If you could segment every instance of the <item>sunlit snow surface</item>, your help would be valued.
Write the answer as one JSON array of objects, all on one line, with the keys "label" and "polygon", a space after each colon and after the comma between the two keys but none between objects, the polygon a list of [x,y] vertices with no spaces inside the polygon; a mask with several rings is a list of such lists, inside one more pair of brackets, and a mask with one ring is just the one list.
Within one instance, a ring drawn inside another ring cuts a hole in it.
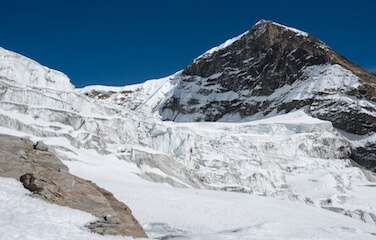
[{"label": "sunlit snow surface", "polygon": [[104,237],[100,235],[91,233],[83,226],[96,218],[88,213],[47,203],[45,201],[32,197],[29,192],[20,183],[13,179],[0,177],[0,239],[3,240],[89,240],[124,240],[129,238],[109,236]]},{"label": "sunlit snow surface", "polygon": [[373,239],[376,227],[370,224],[365,224],[357,220],[328,211],[301,203],[246,194],[217,191],[175,188],[159,184],[141,181],[131,173],[137,170],[125,162],[117,163],[117,160],[106,159],[106,162],[86,154],[87,158],[82,160],[86,162],[72,162],[69,166],[74,173],[94,180],[114,193],[118,197],[130,205],[137,218],[143,223],[151,236],[156,236],[166,235],[165,229],[169,230],[169,235],[184,235],[189,237],[184,239],[328,239]]},{"label": "sunlit snow surface", "polygon": [[[373,217],[376,212],[376,190],[372,175],[367,175],[358,168],[352,167],[349,160],[343,158],[350,145],[349,141],[336,131],[330,123],[312,118],[300,111],[261,120],[242,123],[177,123],[159,121],[158,106],[171,92],[179,78],[179,73],[163,79],[148,81],[143,84],[121,88],[94,86],[81,89],[71,89],[57,78],[51,80],[58,82],[58,90],[45,86],[33,87],[9,79],[10,75],[3,76],[0,71],[0,133],[29,137],[33,140],[44,140],[75,175],[89,179],[112,192],[129,206],[151,236],[177,235],[197,239],[374,239],[376,230]],[[312,74],[312,85],[302,85],[303,90],[314,86],[327,86]],[[93,90],[107,93],[98,99],[86,97]],[[342,208],[350,217],[321,208]],[[355,84],[351,75],[342,82],[346,87]],[[82,227],[88,219],[79,213],[83,220],[73,224]],[[51,239],[42,235],[39,239]],[[36,231],[47,231],[38,227]]]}]

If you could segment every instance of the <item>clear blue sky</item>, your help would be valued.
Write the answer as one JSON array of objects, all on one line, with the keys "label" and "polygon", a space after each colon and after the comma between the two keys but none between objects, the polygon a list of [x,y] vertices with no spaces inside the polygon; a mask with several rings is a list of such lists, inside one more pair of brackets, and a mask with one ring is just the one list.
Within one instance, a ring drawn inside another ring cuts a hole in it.
[{"label": "clear blue sky", "polygon": [[48,1],[13,0],[0,3],[0,46],[18,52],[34,59],[45,65],[65,72],[76,86],[82,86],[90,84],[122,85],[165,76],[183,68],[204,51],[226,40],[247,30],[260,19],[269,19],[307,31],[319,38],[354,62],[366,68],[376,70],[376,1],[371,0],[343,1],[319,1],[278,1],[214,0],[210,1],[200,0],[149,1],[103,0]]}]

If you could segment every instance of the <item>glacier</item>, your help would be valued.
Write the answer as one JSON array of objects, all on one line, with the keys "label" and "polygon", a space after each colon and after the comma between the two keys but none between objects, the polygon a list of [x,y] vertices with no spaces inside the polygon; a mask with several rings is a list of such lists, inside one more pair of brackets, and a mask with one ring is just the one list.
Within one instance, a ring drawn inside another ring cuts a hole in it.
[{"label": "glacier", "polygon": [[[285,114],[273,114],[261,119],[250,119],[246,122],[178,122],[162,121],[159,111],[161,105],[175,90],[181,77],[181,71],[165,78],[146,81],[145,83],[121,87],[92,86],[76,89],[65,74],[52,70],[16,53],[0,49],[0,133],[30,138],[34,141],[43,141],[70,169],[73,174],[91,180],[113,192],[115,196],[128,204],[150,235],[159,238],[169,236],[173,239],[249,239],[250,234],[258,239],[268,239],[277,237],[284,239],[341,239],[374,239],[376,232],[376,182],[375,174],[353,165],[347,157],[351,145],[357,142],[333,127],[330,122],[313,118],[301,110]],[[286,90],[284,98],[299,98],[312,87],[325,89],[339,86],[315,77],[317,71],[335,72],[346,76],[341,87],[348,88],[357,84],[357,78],[339,66],[323,66],[319,69],[307,69],[306,73],[312,80],[308,86],[305,82],[298,86],[299,92]],[[1,185],[7,186],[15,184],[0,180]]]}]

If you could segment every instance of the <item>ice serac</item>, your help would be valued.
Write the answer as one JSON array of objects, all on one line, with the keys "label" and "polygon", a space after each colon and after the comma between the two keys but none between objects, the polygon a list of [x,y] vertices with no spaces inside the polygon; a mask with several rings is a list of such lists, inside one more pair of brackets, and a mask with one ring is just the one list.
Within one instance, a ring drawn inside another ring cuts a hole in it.
[{"label": "ice serac", "polygon": [[[319,40],[304,32],[274,22],[262,20],[245,33],[225,44],[211,50],[194,60],[192,64],[184,69],[171,96],[159,110],[164,120],[171,120],[179,122],[200,121],[224,121],[228,122],[247,121],[253,119],[258,119],[299,109],[303,109],[311,115],[320,119],[331,121],[334,127],[353,134],[364,135],[376,132],[376,77],[345,59]],[[374,169],[376,162],[371,160],[363,161],[360,156],[353,158],[364,166]],[[363,155],[362,151],[353,155]]]},{"label": "ice serac", "polygon": [[30,87],[40,87],[51,88],[55,90],[71,90],[74,88],[69,79],[66,75],[58,71],[47,68],[32,60],[21,55],[4,49],[0,47],[0,59],[1,63],[0,74],[0,80],[9,80],[18,84]]}]

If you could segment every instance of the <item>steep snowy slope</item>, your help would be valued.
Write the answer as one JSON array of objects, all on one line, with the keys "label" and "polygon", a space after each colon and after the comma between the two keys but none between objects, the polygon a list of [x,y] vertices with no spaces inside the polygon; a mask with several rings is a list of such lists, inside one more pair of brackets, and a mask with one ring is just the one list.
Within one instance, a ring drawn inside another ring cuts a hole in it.
[{"label": "steep snowy slope", "polygon": [[[75,90],[64,75],[47,69],[24,57],[12,57],[4,63],[8,70],[0,73],[0,133],[29,137],[33,140],[44,140],[70,169],[73,174],[89,179],[111,191],[128,205],[152,236],[178,235],[196,239],[249,239],[250,235],[262,239],[282,238],[287,239],[373,239],[375,235],[376,211],[376,187],[374,174],[352,165],[350,158],[351,150],[355,143],[364,146],[364,138],[351,142],[329,122],[313,118],[301,110],[258,120],[239,123],[233,122],[167,122],[160,119],[158,108],[177,93],[196,94],[180,90],[185,73],[180,72],[162,79],[148,81],[142,84],[119,88],[95,86]],[[276,100],[309,97],[313,89],[329,87],[339,91],[358,86],[358,77],[339,65],[320,65],[320,69],[305,68],[305,73],[312,81],[295,83],[287,89],[281,90],[281,96],[274,95]],[[235,44],[236,40],[203,55],[200,59],[205,59]],[[24,81],[17,76],[34,76],[38,84],[30,80]],[[229,93],[220,93],[213,98],[230,98]],[[20,56],[3,50],[0,59],[9,55]],[[333,75],[341,76],[341,84],[333,80]],[[55,73],[47,79],[44,71]],[[301,37],[306,37],[304,33],[293,31]],[[34,66],[20,69],[19,65]],[[33,69],[45,69],[39,73]],[[8,74],[21,71],[18,75]]]}]

